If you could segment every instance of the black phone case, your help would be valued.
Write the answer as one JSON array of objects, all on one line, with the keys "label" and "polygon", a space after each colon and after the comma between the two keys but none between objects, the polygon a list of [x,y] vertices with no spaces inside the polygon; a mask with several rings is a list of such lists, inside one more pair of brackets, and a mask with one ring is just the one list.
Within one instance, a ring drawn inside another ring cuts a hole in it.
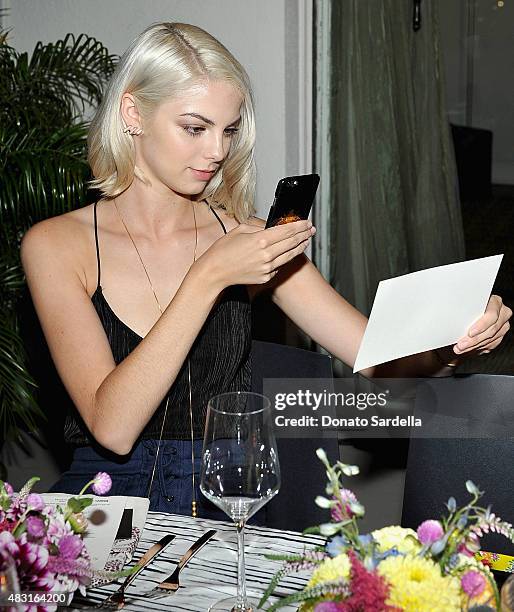
[{"label": "black phone case", "polygon": [[318,174],[305,175],[286,177],[280,180],[276,188],[274,201],[269,213],[265,228],[307,218],[308,218],[320,179]]}]

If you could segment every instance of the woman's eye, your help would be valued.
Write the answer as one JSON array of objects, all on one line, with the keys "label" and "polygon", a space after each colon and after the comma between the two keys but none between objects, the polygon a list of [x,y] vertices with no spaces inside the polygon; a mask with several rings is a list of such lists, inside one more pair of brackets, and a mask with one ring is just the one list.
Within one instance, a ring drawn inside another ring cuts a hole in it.
[{"label": "woman's eye", "polygon": [[188,125],[190,126],[184,126],[184,128],[183,128],[189,135],[194,136],[198,136],[203,132],[205,128],[198,126],[192,126]]},{"label": "woman's eye", "polygon": [[229,137],[232,137],[236,135],[239,130],[238,128],[229,128],[225,129],[225,135]]}]

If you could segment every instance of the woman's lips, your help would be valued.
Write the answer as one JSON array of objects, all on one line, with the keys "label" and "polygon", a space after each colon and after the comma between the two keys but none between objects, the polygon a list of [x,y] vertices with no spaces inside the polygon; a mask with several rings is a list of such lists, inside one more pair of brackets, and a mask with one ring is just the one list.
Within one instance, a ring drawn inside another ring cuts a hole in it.
[{"label": "woman's lips", "polygon": [[209,181],[215,172],[214,170],[212,171],[200,170],[192,168],[190,168],[192,172],[195,177],[196,178],[202,181]]}]

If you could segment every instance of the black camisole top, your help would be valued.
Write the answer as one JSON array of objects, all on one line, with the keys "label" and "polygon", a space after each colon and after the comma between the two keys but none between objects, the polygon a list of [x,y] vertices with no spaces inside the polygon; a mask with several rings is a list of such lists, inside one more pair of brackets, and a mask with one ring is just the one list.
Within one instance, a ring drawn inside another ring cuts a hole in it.
[{"label": "black camisole top", "polygon": [[[215,395],[230,391],[249,391],[251,383],[251,309],[247,288],[243,285],[234,285],[225,289],[209,314],[190,351],[193,422],[193,436],[202,439],[208,399]],[[162,439],[190,439],[189,392],[187,358],[170,389],[141,434],[140,439],[159,439],[166,402],[169,396],[169,405]],[[99,242],[96,203],[94,209],[94,227],[98,269],[98,280],[96,289],[91,299],[105,330],[116,364],[120,363],[143,339],[119,319],[108,303],[102,292]],[[76,446],[91,444],[92,438],[78,412],[74,410],[73,414],[67,416],[65,424],[65,441]],[[209,207],[225,232],[226,228],[213,208]]]}]

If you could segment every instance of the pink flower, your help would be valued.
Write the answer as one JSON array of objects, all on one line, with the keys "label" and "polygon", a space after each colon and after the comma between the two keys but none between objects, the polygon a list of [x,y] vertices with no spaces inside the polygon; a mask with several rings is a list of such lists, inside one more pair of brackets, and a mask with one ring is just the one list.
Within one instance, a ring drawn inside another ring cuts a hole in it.
[{"label": "pink flower", "polygon": [[42,511],[45,505],[42,496],[36,493],[30,493],[26,499],[27,509],[38,511]]},{"label": "pink flower", "polygon": [[340,522],[345,519],[353,516],[350,506],[351,503],[356,503],[357,499],[353,492],[348,489],[343,489],[340,491],[341,495],[341,503],[339,502],[331,508],[331,516],[332,520],[336,522]]},{"label": "pink flower", "polygon": [[462,554],[468,557],[474,557],[474,553],[470,550],[467,548],[465,543],[463,543],[458,546],[458,553]]},{"label": "pink flower", "polygon": [[14,557],[18,554],[19,548],[17,543],[14,537],[10,531],[4,531],[0,533],[0,554],[8,553],[9,555]]},{"label": "pink flower", "polygon": [[27,532],[31,537],[37,539],[42,538],[45,534],[45,524],[43,519],[37,516],[29,516],[26,520]]},{"label": "pink flower", "polygon": [[10,496],[12,495],[14,491],[12,485],[7,482],[4,482],[4,487],[8,496]]},{"label": "pink flower", "polygon": [[417,530],[417,535],[420,542],[424,545],[428,545],[432,544],[443,537],[444,531],[440,522],[436,520],[426,520],[420,524]]},{"label": "pink flower", "polygon": [[80,554],[82,550],[83,546],[82,540],[79,536],[73,535],[67,535],[62,537],[58,545],[59,550],[60,554],[63,558],[70,559],[76,559]]},{"label": "pink flower", "polygon": [[481,572],[471,570],[467,572],[462,576],[461,580],[461,584],[463,591],[471,597],[475,597],[480,595],[483,591],[486,585],[486,579]]},{"label": "pink flower", "polygon": [[322,603],[318,603],[314,609],[314,612],[338,612],[342,609],[338,603],[334,602],[320,602]]},{"label": "pink flower", "polygon": [[100,495],[104,495],[110,491],[112,485],[112,481],[109,474],[105,472],[98,472],[95,477],[95,481],[92,485],[92,488],[95,494]]}]

